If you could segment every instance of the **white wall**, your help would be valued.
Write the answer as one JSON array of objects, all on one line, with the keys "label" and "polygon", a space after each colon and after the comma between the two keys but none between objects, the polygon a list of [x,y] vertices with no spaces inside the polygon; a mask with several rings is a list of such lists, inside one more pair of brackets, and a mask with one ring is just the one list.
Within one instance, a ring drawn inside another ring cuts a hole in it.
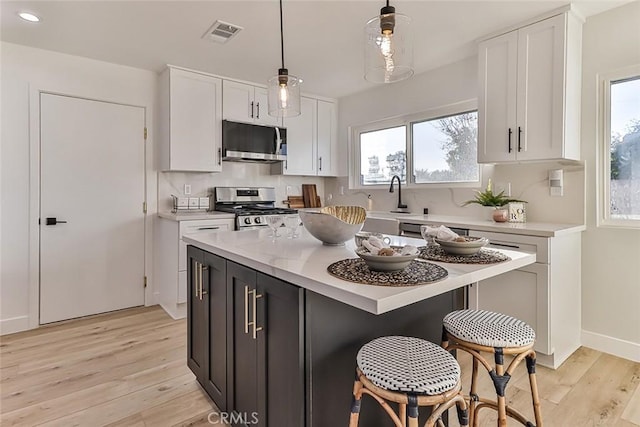
[{"label": "white wall", "polygon": [[598,92],[597,83],[598,73],[604,73],[635,64],[640,64],[640,2],[636,1],[604,13],[589,18],[584,26],[583,42],[582,141],[582,156],[587,166],[587,192],[586,207],[587,230],[583,235],[582,255],[583,259],[582,285],[583,315],[583,344],[608,352],[613,352],[640,361],[640,230],[603,228],[596,226],[597,164],[597,154],[601,140],[596,133],[601,129],[598,120]]},{"label": "white wall", "polygon": [[[478,93],[477,58],[473,57],[413,77],[406,81],[383,86],[340,99],[339,120],[339,144],[342,150],[339,157],[342,161],[341,174],[348,175],[348,127],[393,117],[422,112],[442,106],[476,98]],[[584,223],[584,168],[579,164],[568,165],[551,162],[546,163],[488,166],[484,167],[484,187],[489,177],[497,184],[511,183],[512,196],[528,201],[527,216],[529,221],[566,223]],[[486,208],[475,206],[461,207],[461,203],[474,197],[473,189],[402,189],[403,200],[412,212],[421,214],[424,207],[428,208],[430,213],[490,218]],[[327,179],[325,195],[334,204],[352,203],[366,207],[367,194],[372,194],[374,201],[374,210],[387,211],[397,207],[397,192],[389,194],[388,190],[348,190],[348,178]],[[548,187],[548,169],[565,169],[565,180],[564,197],[550,197]],[[340,187],[344,187],[345,195],[340,197]]]},{"label": "white wall", "polygon": [[[30,173],[29,94],[31,89],[50,91],[77,96],[143,106],[147,108],[147,126],[150,132],[147,145],[147,200],[151,209],[148,219],[154,218],[153,209],[156,205],[156,174],[153,168],[153,121],[157,82],[157,76],[153,72],[2,42],[0,46],[1,64],[1,153],[0,228],[1,232],[0,253],[0,333],[9,333],[37,325],[37,304],[35,312],[29,289],[29,234],[34,225],[29,223],[30,213]],[[152,240],[152,220],[146,223],[146,239],[147,254],[151,254]],[[146,274],[151,274],[151,256],[147,256]],[[147,302],[151,303],[151,288],[147,292]]]}]

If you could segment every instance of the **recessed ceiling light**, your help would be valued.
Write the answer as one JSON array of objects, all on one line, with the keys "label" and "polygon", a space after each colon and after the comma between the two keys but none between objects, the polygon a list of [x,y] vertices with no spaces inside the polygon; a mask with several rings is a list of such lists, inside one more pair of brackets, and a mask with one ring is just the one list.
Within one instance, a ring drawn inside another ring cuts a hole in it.
[{"label": "recessed ceiling light", "polygon": [[31,22],[39,22],[40,20],[41,19],[37,16],[31,13],[27,12],[19,12],[18,15],[21,18],[26,21]]}]

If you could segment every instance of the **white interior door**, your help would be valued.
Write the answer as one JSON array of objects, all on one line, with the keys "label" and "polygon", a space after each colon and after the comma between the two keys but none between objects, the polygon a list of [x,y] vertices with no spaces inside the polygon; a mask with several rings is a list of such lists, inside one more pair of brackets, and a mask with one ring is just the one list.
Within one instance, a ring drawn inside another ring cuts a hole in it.
[{"label": "white interior door", "polygon": [[[144,138],[145,112],[143,108],[43,93],[40,97],[40,142],[41,146],[40,195],[40,318],[41,324],[140,305],[144,305],[144,214],[142,208],[144,198]],[[47,218],[55,218],[58,224],[47,225]]]}]

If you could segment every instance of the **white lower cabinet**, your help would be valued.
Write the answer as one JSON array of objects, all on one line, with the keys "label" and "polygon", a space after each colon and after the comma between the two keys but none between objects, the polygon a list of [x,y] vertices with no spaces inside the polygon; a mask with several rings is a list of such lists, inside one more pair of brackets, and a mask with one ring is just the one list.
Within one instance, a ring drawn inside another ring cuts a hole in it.
[{"label": "white lower cabinet", "polygon": [[216,219],[175,221],[170,219],[158,218],[156,238],[156,260],[155,275],[158,286],[158,301],[165,311],[175,319],[186,317],[187,286],[187,244],[181,239],[185,234],[200,233],[207,233],[234,229],[234,219]]},{"label": "white lower cabinet", "polygon": [[535,252],[538,262],[472,285],[469,289],[469,308],[500,312],[517,318],[526,322],[533,327],[536,333],[536,350],[539,363],[555,369],[580,346],[581,316],[581,238],[580,233],[574,233],[563,236],[543,237],[476,231],[470,230],[470,236],[486,236],[491,242],[489,247]]}]

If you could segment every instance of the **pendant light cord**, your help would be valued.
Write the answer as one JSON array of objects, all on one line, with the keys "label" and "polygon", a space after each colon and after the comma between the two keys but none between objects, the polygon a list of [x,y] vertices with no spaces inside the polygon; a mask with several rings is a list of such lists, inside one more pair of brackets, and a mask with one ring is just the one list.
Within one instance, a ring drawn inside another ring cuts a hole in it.
[{"label": "pendant light cord", "polygon": [[281,51],[282,69],[286,68],[285,67],[284,63],[284,51],[283,30],[283,13],[282,0],[280,0],[280,26],[281,46]]}]

